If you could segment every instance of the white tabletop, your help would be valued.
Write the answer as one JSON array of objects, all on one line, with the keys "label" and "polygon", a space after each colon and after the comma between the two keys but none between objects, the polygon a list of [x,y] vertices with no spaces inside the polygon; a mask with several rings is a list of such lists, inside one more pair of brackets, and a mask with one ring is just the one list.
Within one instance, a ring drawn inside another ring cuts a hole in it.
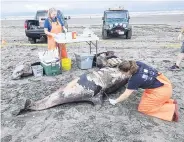
[{"label": "white tabletop", "polygon": [[78,36],[77,35],[76,39],[66,39],[60,38],[59,34],[58,36],[57,36],[54,38],[57,43],[72,43],[81,42],[94,41],[98,41],[99,39],[99,37],[95,36],[90,37]]}]

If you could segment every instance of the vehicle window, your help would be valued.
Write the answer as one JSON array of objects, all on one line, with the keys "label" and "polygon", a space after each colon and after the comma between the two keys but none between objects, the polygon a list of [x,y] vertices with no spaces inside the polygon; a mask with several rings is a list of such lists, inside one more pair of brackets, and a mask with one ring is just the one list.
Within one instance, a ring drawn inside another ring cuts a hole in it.
[{"label": "vehicle window", "polygon": [[39,19],[39,17],[48,17],[48,15],[47,11],[42,11],[44,12],[37,12],[36,19]]},{"label": "vehicle window", "polygon": [[128,17],[126,12],[121,12],[123,11],[119,12],[106,12],[106,18],[109,19],[115,18],[120,19],[126,19]]}]

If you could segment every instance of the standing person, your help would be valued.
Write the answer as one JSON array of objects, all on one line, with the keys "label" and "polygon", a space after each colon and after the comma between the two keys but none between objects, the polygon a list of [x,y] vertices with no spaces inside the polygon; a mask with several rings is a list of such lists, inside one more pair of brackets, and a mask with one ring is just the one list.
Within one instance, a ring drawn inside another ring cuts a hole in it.
[{"label": "standing person", "polygon": [[169,80],[161,73],[160,73],[155,69],[141,62],[129,61],[123,61],[118,67],[120,71],[130,77],[127,88],[126,88],[125,92],[116,99],[109,99],[110,103],[113,105],[123,101],[129,97],[133,92],[139,88],[145,89],[142,95],[142,97],[140,103],[137,110],[145,114],[165,120],[170,121],[178,121],[178,106],[176,101],[172,99],[171,100],[172,92],[172,86]]},{"label": "standing person", "polygon": [[[45,19],[44,27],[44,31],[47,36],[48,42],[48,50],[52,50],[56,49],[57,46],[55,41],[54,38],[57,35],[55,34],[61,33],[64,29],[64,32],[67,32],[67,29],[65,28],[63,23],[60,17],[57,16],[57,10],[54,8],[50,8],[48,11],[48,17],[49,18]],[[60,51],[61,58],[67,58],[67,53],[65,44],[62,44]]]},{"label": "standing person", "polygon": [[[171,67],[170,66],[170,70],[174,70],[172,71],[176,70],[180,70],[180,66],[179,68],[181,62],[184,58],[184,40],[181,47],[181,50],[178,56],[175,64]],[[178,37],[178,40],[181,40],[182,38],[183,33],[184,35],[184,26],[183,29],[182,28],[181,32]]]}]

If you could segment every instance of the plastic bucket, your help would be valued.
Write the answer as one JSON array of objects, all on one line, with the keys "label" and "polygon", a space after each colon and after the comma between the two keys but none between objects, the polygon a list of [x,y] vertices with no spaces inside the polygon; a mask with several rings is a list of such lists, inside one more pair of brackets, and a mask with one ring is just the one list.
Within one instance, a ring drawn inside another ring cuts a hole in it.
[{"label": "plastic bucket", "polygon": [[67,58],[63,58],[65,59],[62,59],[61,63],[62,61],[62,69],[66,71],[70,70],[71,68],[71,59]]},{"label": "plastic bucket", "polygon": [[32,66],[33,73],[35,77],[43,76],[43,67],[40,65],[34,65],[36,66]]}]

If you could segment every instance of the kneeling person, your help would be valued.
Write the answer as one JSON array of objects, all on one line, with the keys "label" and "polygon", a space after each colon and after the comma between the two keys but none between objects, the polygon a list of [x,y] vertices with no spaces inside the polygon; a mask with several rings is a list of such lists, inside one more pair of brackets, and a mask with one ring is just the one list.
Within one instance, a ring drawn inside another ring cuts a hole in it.
[{"label": "kneeling person", "polygon": [[164,75],[160,73],[155,69],[141,62],[129,61],[123,61],[119,66],[119,70],[124,74],[131,77],[130,78],[128,82],[128,86],[124,93],[119,97],[115,100],[111,99],[109,99],[110,103],[114,105],[124,100],[129,97],[132,93],[134,91],[139,89],[137,88],[140,88],[145,89],[142,95],[142,97],[139,105],[138,110],[139,111],[145,114],[169,121],[178,121],[178,108],[177,103],[175,100],[171,99],[172,93],[172,86],[170,82]]}]

